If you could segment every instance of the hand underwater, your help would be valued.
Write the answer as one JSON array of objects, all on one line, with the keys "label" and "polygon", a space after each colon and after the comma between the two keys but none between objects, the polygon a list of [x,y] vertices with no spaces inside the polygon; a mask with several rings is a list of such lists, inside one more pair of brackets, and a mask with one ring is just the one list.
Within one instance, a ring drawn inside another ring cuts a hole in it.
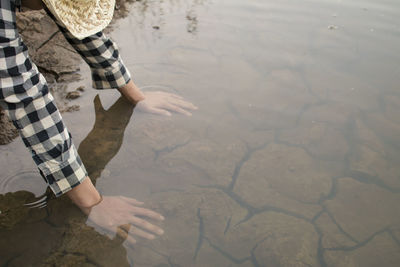
[{"label": "hand underwater", "polygon": [[148,209],[141,207],[144,203],[131,198],[120,196],[104,196],[101,202],[95,206],[89,211],[87,224],[95,228],[99,233],[108,235],[111,239],[117,235],[126,241],[131,245],[136,243],[136,236],[151,240],[156,238],[156,235],[161,235],[165,232],[161,228],[147,221],[143,217],[157,221],[163,221],[164,217],[158,213]]},{"label": "hand underwater", "polygon": [[171,116],[171,112],[175,112],[189,116],[193,115],[188,110],[194,110],[199,109],[195,105],[183,99],[183,97],[170,93],[159,91],[148,91],[143,93],[145,98],[139,102],[136,106],[137,109],[143,111],[155,114]]},{"label": "hand underwater", "polygon": [[147,91],[143,92],[131,81],[121,88],[117,89],[126,97],[127,100],[136,105],[136,108],[142,111],[157,114],[170,116],[172,111],[174,112],[191,116],[190,110],[194,110],[198,109],[195,105],[183,99],[184,98],[175,94],[161,91]]}]

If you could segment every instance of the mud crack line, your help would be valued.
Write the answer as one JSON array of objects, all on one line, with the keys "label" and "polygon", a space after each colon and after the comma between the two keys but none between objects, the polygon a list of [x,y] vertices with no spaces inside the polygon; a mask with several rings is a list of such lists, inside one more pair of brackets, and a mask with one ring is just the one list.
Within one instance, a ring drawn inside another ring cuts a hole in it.
[{"label": "mud crack line", "polygon": [[36,49],[38,51],[39,50],[45,45],[53,39],[60,31],[58,30],[55,32],[46,40]]},{"label": "mud crack line", "polygon": [[231,191],[234,189],[236,183],[242,167],[251,157],[256,151],[264,149],[268,144],[269,143],[264,144],[261,146],[254,148],[250,148],[248,144],[246,142],[245,144],[247,148],[247,151],[242,158],[236,165],[233,173],[231,182],[228,187],[228,190]]},{"label": "mud crack line", "polygon": [[197,215],[199,222],[199,234],[197,244],[194,255],[193,260],[194,261],[195,261],[202,246],[204,238],[204,224],[203,219],[201,215],[201,210],[199,207],[197,211]]},{"label": "mud crack line", "polygon": [[154,151],[155,155],[153,160],[156,161],[159,157],[161,154],[165,154],[173,152],[173,151],[186,145],[191,141],[189,140],[188,140],[183,143],[177,144],[173,146],[167,146],[161,149],[156,150],[156,148]]}]

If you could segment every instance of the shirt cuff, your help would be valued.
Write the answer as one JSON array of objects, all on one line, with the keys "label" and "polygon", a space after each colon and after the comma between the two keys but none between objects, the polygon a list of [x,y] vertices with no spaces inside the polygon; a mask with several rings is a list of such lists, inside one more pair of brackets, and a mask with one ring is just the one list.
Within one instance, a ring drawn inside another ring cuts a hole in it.
[{"label": "shirt cuff", "polygon": [[82,183],[88,174],[78,154],[74,145],[72,144],[68,151],[69,155],[68,159],[64,161],[60,162],[56,160],[52,160],[48,161],[44,164],[38,166],[41,172],[54,194],[58,197],[67,192],[76,186]]},{"label": "shirt cuff", "polygon": [[92,86],[96,89],[116,89],[120,88],[124,86],[131,80],[131,76],[129,71],[125,66],[121,58],[116,61],[116,66],[111,70],[107,70],[95,68],[91,68],[92,76]]}]

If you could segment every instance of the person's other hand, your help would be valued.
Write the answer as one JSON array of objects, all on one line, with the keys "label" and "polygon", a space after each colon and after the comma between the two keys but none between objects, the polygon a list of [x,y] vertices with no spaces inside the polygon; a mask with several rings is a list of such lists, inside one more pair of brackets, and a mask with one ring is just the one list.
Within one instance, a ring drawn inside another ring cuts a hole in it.
[{"label": "person's other hand", "polygon": [[147,221],[144,218],[152,219],[156,221],[163,221],[164,217],[158,213],[148,209],[140,207],[144,203],[131,198],[120,196],[104,196],[101,202],[95,206],[91,208],[88,217],[88,224],[101,234],[105,234],[112,238],[117,235],[131,244],[136,243],[136,236],[151,240],[157,237],[155,235],[161,235],[165,232],[161,228]]},{"label": "person's other hand", "polygon": [[136,104],[136,109],[146,112],[163,115],[170,116],[172,111],[174,112],[190,116],[192,115],[190,110],[196,110],[197,108],[195,105],[183,99],[183,97],[170,93],[159,91],[148,91],[143,93],[145,97],[143,100],[139,101],[137,105]]}]

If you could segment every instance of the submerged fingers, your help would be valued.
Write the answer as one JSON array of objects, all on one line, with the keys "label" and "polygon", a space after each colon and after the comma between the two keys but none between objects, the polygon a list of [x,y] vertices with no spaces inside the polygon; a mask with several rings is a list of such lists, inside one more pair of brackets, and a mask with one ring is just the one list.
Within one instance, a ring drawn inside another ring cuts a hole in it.
[{"label": "submerged fingers", "polygon": [[166,93],[162,92],[164,95],[170,98],[169,102],[172,104],[180,106],[182,108],[190,109],[195,110],[199,108],[192,103],[186,100],[181,96],[171,93]]},{"label": "submerged fingers", "polygon": [[126,225],[122,225],[117,228],[117,234],[118,238],[122,239],[122,241],[126,241],[129,245],[133,245],[137,243],[137,240],[133,237],[136,236],[150,240],[155,240],[156,236],[150,233],[138,228],[131,225],[128,226],[130,227],[123,227]]},{"label": "submerged fingers", "polygon": [[164,109],[158,108],[153,108],[148,111],[154,114],[162,115],[167,116],[171,116],[171,113],[168,111]]},{"label": "submerged fingers", "polygon": [[134,205],[142,205],[145,203],[140,201],[139,201],[133,198],[125,197],[126,196],[121,196],[119,197],[123,199],[127,202]]},{"label": "submerged fingers", "polygon": [[177,105],[183,108],[194,110],[198,109],[199,108],[192,103],[183,99],[182,97],[180,98],[172,97],[169,102],[174,105]]},{"label": "submerged fingers", "polygon": [[173,103],[166,103],[164,106],[164,108],[177,113],[184,114],[189,116],[193,115],[192,114],[184,109]]},{"label": "submerged fingers", "polygon": [[181,96],[176,94],[170,93],[166,93],[164,94],[170,97],[182,100],[185,99]]},{"label": "submerged fingers", "polygon": [[183,114],[187,116],[192,116],[192,113],[189,112],[182,108],[176,106],[175,109],[176,112]]},{"label": "submerged fingers", "polygon": [[155,235],[149,233],[138,228],[133,226],[131,232],[131,234],[133,234],[141,237],[144,238],[151,240],[155,239]]},{"label": "submerged fingers", "polygon": [[[149,232],[143,230],[130,224],[125,224],[117,227],[117,233],[116,231],[117,236],[118,236],[123,239],[123,240],[128,239],[129,235],[135,235],[151,240],[155,239],[155,235],[154,235]],[[160,235],[164,233],[163,232],[162,229],[150,224],[147,226],[147,230],[148,230],[152,229],[154,233],[156,233]],[[132,237],[131,236],[131,240],[134,240],[134,244],[137,241]]]},{"label": "submerged fingers", "polygon": [[145,216],[150,218],[153,219],[161,221],[165,219],[162,215],[154,211],[148,209],[136,207],[135,206],[132,210],[135,214],[136,215]]},{"label": "submerged fingers", "polygon": [[[137,242],[135,238],[133,238],[132,234],[129,233],[129,230],[130,229],[126,230],[128,228],[124,228],[121,226],[117,228],[117,236],[123,240],[123,241],[127,241],[127,243],[131,246],[135,244]],[[129,225],[129,229],[131,227],[130,223]]]},{"label": "submerged fingers", "polygon": [[116,235],[123,240],[125,240],[127,238],[128,234],[128,232],[123,229],[119,227],[118,228],[117,226]]},{"label": "submerged fingers", "polygon": [[154,233],[160,235],[162,235],[164,232],[161,228],[146,221],[140,218],[136,217],[132,217],[131,223],[135,226],[137,226],[149,232]]},{"label": "submerged fingers", "polygon": [[129,245],[132,245],[136,243],[137,242],[132,236],[129,232],[130,232],[130,228],[133,226],[130,224],[125,224],[123,225],[119,225],[121,226],[117,227],[116,233],[117,237],[121,238],[123,241],[127,241]]},{"label": "submerged fingers", "polygon": [[167,108],[172,111],[176,112],[177,113],[183,114],[189,116],[193,115],[192,114],[186,110],[178,106],[173,105],[169,105]]},{"label": "submerged fingers", "polygon": [[197,110],[199,108],[192,103],[184,100],[177,100],[173,103],[176,105],[179,105],[180,107],[193,110]]}]

